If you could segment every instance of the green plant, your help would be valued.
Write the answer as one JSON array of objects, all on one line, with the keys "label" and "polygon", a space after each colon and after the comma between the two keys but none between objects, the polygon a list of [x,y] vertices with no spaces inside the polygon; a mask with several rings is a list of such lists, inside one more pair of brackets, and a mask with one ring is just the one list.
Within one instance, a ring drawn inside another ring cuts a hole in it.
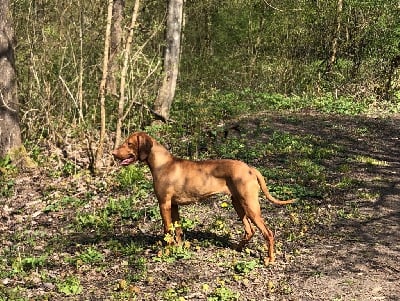
[{"label": "green plant", "polygon": [[47,255],[45,254],[38,257],[31,256],[22,258],[23,257],[19,256],[12,262],[12,269],[13,273],[19,273],[28,271],[39,267],[43,267],[47,262]]},{"label": "green plant", "polygon": [[365,100],[361,101],[354,101],[354,99],[349,97],[336,97],[328,92],[327,94],[322,96],[318,97],[311,98],[312,104],[313,107],[318,110],[327,113],[333,113],[347,115],[354,115],[364,113],[368,110],[368,104]]},{"label": "green plant", "polygon": [[356,179],[354,179],[348,176],[343,176],[336,185],[337,188],[342,189],[348,189],[357,185],[360,181]]},{"label": "green plant", "polygon": [[63,209],[67,206],[79,206],[84,205],[86,201],[78,198],[67,196],[66,196],[58,200],[56,200],[46,205],[46,206],[43,210],[44,213],[53,212],[57,212]]},{"label": "green plant", "polygon": [[360,155],[356,155],[354,159],[354,161],[355,161],[359,163],[363,163],[372,166],[389,166],[389,163],[385,161],[379,160],[371,157]]},{"label": "green plant", "polygon": [[150,181],[145,177],[143,167],[135,164],[132,164],[124,168],[121,168],[116,177],[118,183],[121,190],[122,189],[136,192],[140,192],[142,190],[146,190],[151,187]]},{"label": "green plant", "polygon": [[114,215],[118,215],[124,219],[138,220],[144,217],[151,218],[149,219],[156,220],[160,218],[158,205],[157,204],[142,208],[137,208],[139,201],[140,197],[135,195],[136,196],[122,197],[118,199],[110,198],[107,204],[100,214],[109,218]]},{"label": "green plant", "polygon": [[10,179],[9,180],[5,180],[0,177],[0,196],[5,197],[11,197],[14,191],[14,189],[15,181]]},{"label": "green plant", "polygon": [[358,205],[356,202],[351,202],[349,205],[343,208],[338,209],[337,212],[338,217],[344,219],[354,219],[360,217],[361,214],[360,213]]},{"label": "green plant", "polygon": [[181,218],[180,224],[183,230],[188,230],[192,229],[196,226],[197,222],[196,221],[186,217],[182,217],[184,218]]},{"label": "green plant", "polygon": [[77,170],[77,167],[73,162],[69,161],[65,161],[65,162],[62,168],[62,172],[64,176],[70,176],[76,174]]},{"label": "green plant", "polygon": [[83,262],[87,264],[95,264],[104,261],[104,255],[97,250],[93,247],[89,247],[83,252],[79,255],[76,257],[78,258]]},{"label": "green plant", "polygon": [[303,181],[305,180],[312,181],[310,180],[315,180],[319,182],[319,183],[323,183],[325,180],[325,167],[311,159],[307,158],[301,158],[303,159],[299,159],[295,160],[294,164],[296,164],[298,169],[302,171],[303,177]]},{"label": "green plant", "polygon": [[239,292],[236,293],[234,292],[230,289],[224,286],[223,286],[216,288],[213,292],[208,295],[207,300],[210,301],[232,301],[239,300],[240,294]]},{"label": "green plant", "polygon": [[12,163],[12,161],[10,155],[6,155],[5,157],[1,158],[0,159],[0,175],[3,174],[11,172],[16,170],[16,168]]},{"label": "green plant", "polygon": [[180,287],[176,288],[169,288],[162,293],[163,300],[168,301],[182,301],[187,300],[181,295],[186,295],[188,292],[189,291],[187,287]]},{"label": "green plant", "polygon": [[[158,253],[153,259],[155,261],[165,262],[170,263],[174,262],[178,260],[184,260],[192,258],[193,254],[190,249],[190,243],[186,242],[183,243],[179,245],[170,245],[162,248]],[[165,239],[169,240],[168,234],[167,234]]]},{"label": "green plant", "polygon": [[229,234],[231,230],[229,226],[226,222],[225,218],[221,216],[216,216],[214,219],[213,223],[211,225],[212,229],[218,233],[219,234],[223,235],[227,235]]},{"label": "green plant", "polygon": [[68,296],[81,294],[83,287],[81,286],[79,278],[75,276],[68,276],[66,279],[58,281],[57,286],[58,291]]},{"label": "green plant", "polygon": [[98,230],[101,229],[103,230],[112,228],[113,227],[113,223],[112,221],[105,210],[101,210],[103,211],[98,212],[98,214],[94,213],[80,213],[76,215],[75,220],[75,224],[78,229],[89,228],[93,228]]},{"label": "green plant", "polygon": [[301,136],[288,133],[284,132],[275,131],[272,135],[268,144],[267,145],[267,150],[273,153],[290,154],[294,153],[304,155],[309,155],[313,153],[314,146],[312,142],[316,142],[316,138],[312,135]]},{"label": "green plant", "polygon": [[11,300],[16,301],[26,301],[31,300],[28,298],[23,296],[26,294],[26,289],[19,285],[16,285],[18,286],[8,289],[0,286],[0,301],[7,301]]},{"label": "green plant", "polygon": [[145,278],[147,273],[147,262],[146,258],[138,254],[136,255],[131,255],[128,260],[129,269],[127,272],[126,278],[130,281],[135,282],[139,281]]},{"label": "green plant", "polygon": [[226,143],[220,145],[218,149],[217,148],[218,156],[218,157],[227,158],[235,158],[239,159],[247,149],[245,144],[244,143],[241,139],[234,138],[226,141]]},{"label": "green plant", "polygon": [[110,216],[114,214],[118,214],[123,218],[131,218],[135,217],[136,213],[133,208],[134,206],[137,202],[135,198],[131,196],[132,197],[123,197],[119,199],[110,198],[104,210],[107,216]]},{"label": "green plant", "polygon": [[15,174],[17,170],[16,168],[12,163],[12,161],[9,155],[7,155],[3,158],[0,158],[0,196],[6,197],[10,197],[13,194],[14,190],[15,180],[11,178]]},{"label": "green plant", "polygon": [[234,264],[234,270],[236,273],[243,274],[247,274],[253,270],[258,266],[258,264],[256,260],[252,260],[250,261],[240,261]]}]

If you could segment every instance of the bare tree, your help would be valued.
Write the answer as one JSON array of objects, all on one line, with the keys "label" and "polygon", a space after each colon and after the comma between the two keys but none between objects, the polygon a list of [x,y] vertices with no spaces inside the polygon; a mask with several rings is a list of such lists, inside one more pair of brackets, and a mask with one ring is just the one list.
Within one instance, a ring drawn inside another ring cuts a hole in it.
[{"label": "bare tree", "polygon": [[164,56],[164,69],[163,80],[154,104],[154,111],[165,120],[169,119],[170,108],[175,94],[177,80],[179,68],[180,48],[183,11],[183,0],[169,0],[168,5],[168,11],[166,29],[166,44]]},{"label": "bare tree", "polygon": [[116,131],[115,146],[117,146],[120,144],[122,123],[124,119],[125,95],[126,82],[126,78],[128,70],[129,62],[129,56],[131,51],[131,47],[133,39],[133,35],[135,27],[139,9],[140,1],[136,0],[135,3],[132,15],[130,27],[128,37],[125,46],[124,51],[124,55],[123,66],[121,72],[120,93],[119,95],[120,97],[118,105],[118,115]]},{"label": "bare tree", "polygon": [[100,103],[100,136],[97,148],[96,153],[94,164],[94,168],[97,169],[101,166],[100,161],[103,155],[104,141],[105,137],[106,125],[105,99],[106,93],[106,87],[108,68],[109,58],[110,38],[112,18],[113,4],[113,0],[109,0],[108,3],[107,22],[106,29],[104,46],[103,67],[102,79],[101,79],[99,91]]},{"label": "bare tree", "polygon": [[333,66],[336,61],[337,57],[338,43],[340,35],[343,6],[343,0],[338,0],[337,3],[337,12],[336,27],[334,35],[332,42],[331,54],[329,59],[328,62],[326,72],[330,72],[331,71]]},{"label": "bare tree", "polygon": [[119,69],[119,57],[121,53],[123,36],[123,25],[125,1],[123,0],[113,0],[113,10],[111,30],[110,45],[110,50],[109,67],[107,83],[107,93],[113,95],[117,95],[117,76]]},{"label": "bare tree", "polygon": [[21,147],[21,137],[18,114],[19,105],[17,93],[16,73],[15,68],[14,56],[15,40],[12,19],[8,0],[0,0],[0,157],[3,157],[10,152]]}]

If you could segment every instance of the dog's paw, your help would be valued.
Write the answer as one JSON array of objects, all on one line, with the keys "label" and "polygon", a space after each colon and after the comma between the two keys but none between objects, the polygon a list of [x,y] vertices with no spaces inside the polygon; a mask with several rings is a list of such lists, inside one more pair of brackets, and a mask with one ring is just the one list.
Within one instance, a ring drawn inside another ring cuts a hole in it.
[{"label": "dog's paw", "polygon": [[271,264],[274,264],[275,260],[275,258],[273,257],[269,258],[271,257],[265,257],[264,260],[264,265],[267,266]]}]

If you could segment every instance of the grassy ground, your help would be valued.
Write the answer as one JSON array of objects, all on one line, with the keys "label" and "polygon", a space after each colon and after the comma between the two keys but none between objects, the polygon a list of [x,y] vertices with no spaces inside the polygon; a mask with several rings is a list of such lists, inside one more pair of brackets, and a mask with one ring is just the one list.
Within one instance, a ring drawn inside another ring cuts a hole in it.
[{"label": "grassy ground", "polygon": [[217,195],[206,202],[180,208],[185,232],[185,244],[179,247],[164,247],[160,219],[148,169],[140,164],[125,169],[115,165],[94,178],[79,166],[86,162],[79,146],[61,150],[53,146],[31,148],[34,159],[40,163],[39,169],[19,172],[6,160],[0,162],[1,177],[0,200],[0,300],[372,300],[396,300],[400,293],[398,286],[400,272],[396,261],[400,254],[399,228],[400,156],[398,115],[377,113],[370,117],[364,113],[371,112],[371,104],[350,105],[345,99],[334,104],[330,98],[315,100],[311,104],[299,99],[259,95],[252,98],[245,93],[239,95],[227,94],[214,99],[198,99],[189,110],[184,101],[177,101],[175,116],[186,114],[186,120],[171,125],[147,129],[177,155],[190,158],[237,158],[257,167],[268,180],[271,192],[279,198],[297,198],[296,204],[280,207],[270,205],[264,198],[260,198],[264,217],[276,235],[277,263],[264,267],[261,259],[265,252],[261,235],[257,234],[246,250],[237,253],[231,246],[241,238],[242,228],[227,197]]}]

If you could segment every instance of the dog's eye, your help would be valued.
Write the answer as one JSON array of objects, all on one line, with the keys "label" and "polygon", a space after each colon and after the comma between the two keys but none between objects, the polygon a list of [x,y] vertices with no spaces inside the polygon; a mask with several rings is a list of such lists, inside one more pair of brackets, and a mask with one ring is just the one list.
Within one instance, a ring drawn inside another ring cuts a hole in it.
[{"label": "dog's eye", "polygon": [[128,143],[128,147],[131,148],[133,147],[133,144],[129,142]]}]

